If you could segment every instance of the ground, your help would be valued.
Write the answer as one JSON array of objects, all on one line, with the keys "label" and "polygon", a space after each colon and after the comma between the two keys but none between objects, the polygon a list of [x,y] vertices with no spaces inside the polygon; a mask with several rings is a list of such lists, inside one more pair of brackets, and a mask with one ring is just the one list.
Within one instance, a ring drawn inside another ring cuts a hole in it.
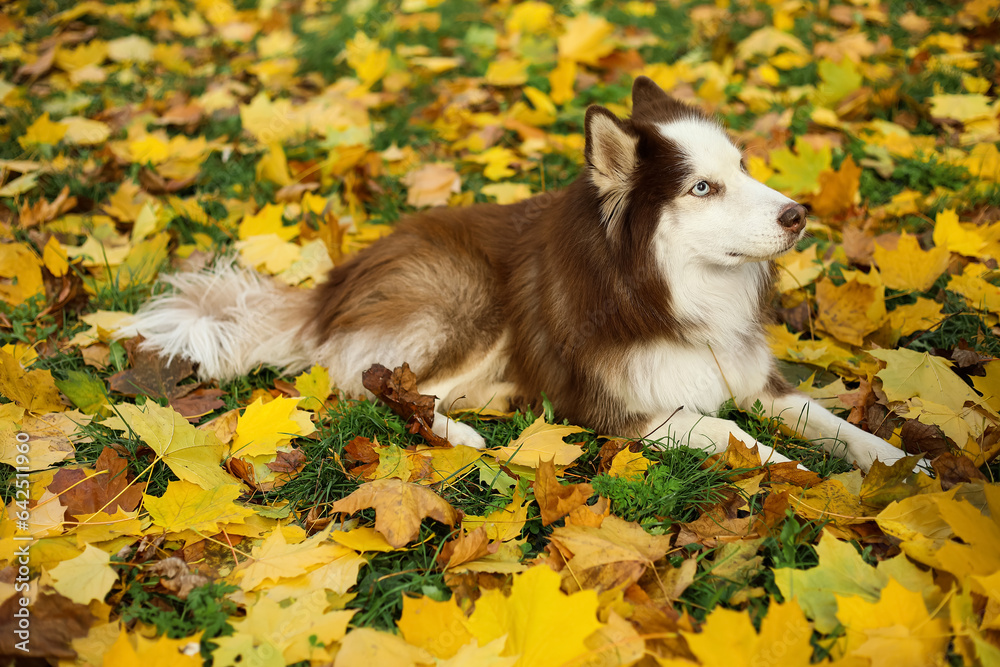
[{"label": "ground", "polygon": [[[1000,445],[1000,286],[998,2],[809,1],[492,3],[457,0],[364,1],[145,0],[118,4],[34,0],[5,3],[0,22],[0,487],[6,507],[0,529],[0,654],[70,665],[735,665],[833,663],[845,665],[1000,665],[1000,491],[996,483]],[[864,474],[752,411],[724,410],[747,431],[809,467],[768,466],[738,441],[718,456],[608,437],[543,414],[455,414],[486,438],[487,451],[436,445],[410,425],[415,401],[402,370],[386,375],[378,404],[340,395],[321,366],[288,378],[267,367],[228,383],[199,382],[190,364],[158,358],[113,335],[125,317],[158,290],[160,273],[200,267],[221,252],[299,289],[311,289],[334,266],[388,232],[401,215],[430,206],[514,201],[568,184],[580,169],[584,109],[595,102],[625,116],[631,82],[640,74],[721,118],[741,143],[752,175],[810,207],[809,236],[781,263],[772,344],[787,377],[848,420],[933,463],[933,474],[912,474],[914,458]]]}]

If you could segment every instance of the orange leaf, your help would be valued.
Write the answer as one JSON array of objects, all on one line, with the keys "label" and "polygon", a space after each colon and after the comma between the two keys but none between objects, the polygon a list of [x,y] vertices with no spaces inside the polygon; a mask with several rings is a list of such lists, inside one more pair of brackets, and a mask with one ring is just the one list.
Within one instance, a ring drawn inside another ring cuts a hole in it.
[{"label": "orange leaf", "polygon": [[543,525],[548,525],[565,516],[588,500],[593,493],[593,487],[589,484],[579,484],[561,485],[556,476],[554,464],[552,460],[540,462],[534,483],[535,495],[540,511]]},{"label": "orange leaf", "polygon": [[416,484],[406,483],[396,478],[389,478],[367,483],[348,496],[332,504],[331,511],[352,514],[364,508],[374,508],[376,513],[375,529],[384,536],[389,544],[397,548],[404,546],[417,537],[421,520],[425,517],[433,518],[448,525],[454,525],[459,513],[443,499],[431,490]]}]

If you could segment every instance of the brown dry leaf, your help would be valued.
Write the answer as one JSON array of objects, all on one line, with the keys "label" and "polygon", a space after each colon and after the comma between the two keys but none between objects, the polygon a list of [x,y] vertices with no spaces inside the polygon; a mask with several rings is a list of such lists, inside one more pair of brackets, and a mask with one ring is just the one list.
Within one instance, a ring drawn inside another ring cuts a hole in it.
[{"label": "brown dry leaf", "polygon": [[169,360],[152,350],[142,348],[142,337],[138,336],[126,342],[125,347],[131,368],[116,374],[110,378],[110,388],[127,396],[143,395],[152,398],[166,398],[170,400],[183,397],[198,385],[179,386],[179,382],[191,376],[194,371],[194,364],[189,360],[178,357]]},{"label": "brown dry leaf", "polygon": [[18,225],[22,228],[26,229],[52,220],[75,207],[77,203],[77,197],[69,195],[69,187],[67,184],[51,202],[47,202],[43,197],[30,206],[26,204],[18,211]]},{"label": "brown dry leaf", "polygon": [[951,450],[947,439],[938,427],[932,424],[925,424],[915,419],[907,419],[902,426],[900,435],[905,451],[911,454],[923,454],[932,459]]},{"label": "brown dry leaf", "polygon": [[435,396],[419,394],[416,384],[416,376],[410,369],[407,362],[391,371],[379,364],[374,365],[362,374],[363,385],[397,414],[406,420],[408,430],[412,433],[418,433],[434,446],[450,446],[447,440],[433,433],[432,428],[434,417]]},{"label": "brown dry leaf", "polygon": [[[73,639],[86,636],[90,627],[97,619],[88,606],[75,603],[61,594],[42,592],[35,599],[30,608],[30,657],[43,661],[47,658],[67,660],[73,660],[76,654],[71,645]],[[19,620],[14,613],[19,607],[21,595],[8,596],[0,606],[0,655],[9,656],[25,655],[14,646],[20,640],[15,632]]]},{"label": "brown dry leaf", "polygon": [[376,513],[375,529],[384,536],[389,544],[397,548],[403,547],[417,537],[421,520],[425,517],[430,517],[450,526],[458,520],[459,514],[452,506],[431,490],[417,484],[407,483],[395,478],[389,478],[366,483],[350,495],[335,502],[330,507],[331,511],[352,514],[364,508],[373,507]]},{"label": "brown dry leaf", "polygon": [[593,494],[593,487],[588,483],[561,485],[557,478],[554,463],[550,460],[540,463],[533,484],[537,503],[539,507],[543,525],[549,525],[568,514],[581,505],[585,504]]},{"label": "brown dry leaf", "polygon": [[876,402],[877,398],[873,391],[871,385],[866,379],[861,379],[858,388],[851,392],[838,395],[838,399],[845,405],[851,407],[851,411],[846,420],[853,424],[861,424],[866,416],[868,408]]},{"label": "brown dry leaf", "polygon": [[[170,399],[169,403],[176,411],[189,420],[195,420],[212,412],[217,409],[225,406],[225,402],[219,398],[227,393],[221,389],[201,387],[181,397]],[[186,389],[188,385],[183,387]]]},{"label": "brown dry leaf", "polygon": [[110,447],[104,447],[95,464],[95,473],[88,475],[86,471],[80,468],[60,468],[53,477],[47,488],[52,492],[60,495],[61,503],[66,506],[68,516],[82,516],[102,511],[113,515],[119,508],[128,513],[137,508],[142,498],[142,485],[130,485],[126,460]]},{"label": "brown dry leaf", "polygon": [[147,566],[146,571],[160,576],[159,584],[184,601],[193,589],[209,582],[208,578],[189,569],[188,565],[183,559],[176,557],[170,557]]},{"label": "brown dry leaf", "polygon": [[446,542],[436,559],[439,565],[445,570],[449,570],[463,564],[497,552],[499,548],[499,544],[495,542],[490,542],[487,531],[481,526],[470,532],[462,532],[453,540]]},{"label": "brown dry leaf", "polygon": [[947,490],[960,483],[978,480],[987,481],[986,477],[974,463],[971,459],[963,455],[957,455],[946,451],[934,458],[931,463],[935,473],[940,481],[943,490]]}]

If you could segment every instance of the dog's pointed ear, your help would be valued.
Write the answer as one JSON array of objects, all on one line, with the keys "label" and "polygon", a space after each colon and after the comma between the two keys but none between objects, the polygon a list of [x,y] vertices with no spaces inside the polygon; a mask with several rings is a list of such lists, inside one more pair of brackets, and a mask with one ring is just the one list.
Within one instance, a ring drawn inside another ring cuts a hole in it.
[{"label": "dog's pointed ear", "polygon": [[585,157],[592,181],[597,188],[602,202],[602,219],[609,227],[613,227],[624,210],[623,204],[629,192],[631,180],[638,163],[637,151],[638,137],[627,124],[606,108],[598,106],[592,106],[587,109],[585,120]]},{"label": "dog's pointed ear", "polygon": [[668,104],[674,100],[650,78],[645,76],[639,76],[634,80],[632,91],[632,99],[633,109],[639,108],[656,104]]}]

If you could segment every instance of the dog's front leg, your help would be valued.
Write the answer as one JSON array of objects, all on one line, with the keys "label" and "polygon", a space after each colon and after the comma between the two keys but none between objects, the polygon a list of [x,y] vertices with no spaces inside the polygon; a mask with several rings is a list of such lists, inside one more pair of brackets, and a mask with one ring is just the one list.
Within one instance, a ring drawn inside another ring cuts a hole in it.
[{"label": "dog's front leg", "polygon": [[[789,392],[776,397],[761,398],[762,403],[771,416],[779,416],[786,425],[809,440],[818,442],[827,452],[858,464],[863,471],[868,472],[876,459],[888,466],[906,456],[906,452],[838,417],[804,394]],[[929,469],[927,462],[922,460],[917,468]]]},{"label": "dog's front leg", "polygon": [[682,408],[671,415],[651,420],[649,427],[653,429],[647,439],[657,441],[660,447],[683,445],[704,450],[711,454],[725,451],[728,446],[730,434],[752,449],[756,444],[762,463],[777,463],[786,462],[790,460],[770,447],[758,442],[732,421],[703,415]]}]

